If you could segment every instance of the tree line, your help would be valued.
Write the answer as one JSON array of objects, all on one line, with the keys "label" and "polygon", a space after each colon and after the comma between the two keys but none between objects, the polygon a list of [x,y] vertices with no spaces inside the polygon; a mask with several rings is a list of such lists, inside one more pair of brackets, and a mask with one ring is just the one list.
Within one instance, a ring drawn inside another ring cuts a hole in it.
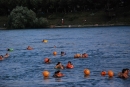
[{"label": "tree line", "polygon": [[94,10],[98,10],[105,9],[103,10],[108,11],[112,9],[116,10],[120,7],[122,7],[126,10],[130,7],[129,2],[130,4],[130,0],[0,0],[0,15],[9,15],[11,11],[15,8],[17,7],[15,6],[20,6],[27,7],[27,8],[32,10],[36,13],[40,13],[39,12],[42,14],[47,13],[64,12],[64,13],[73,12],[87,11]]},{"label": "tree line", "polygon": [[126,17],[130,14],[127,13],[130,13],[129,11],[130,5],[129,6],[130,0],[0,0],[0,16],[8,16],[7,28],[15,29],[31,28],[43,28],[49,26],[49,23],[47,19],[43,17],[44,14],[61,13],[67,13],[74,12],[72,13],[79,12],[85,12],[92,11],[93,14],[93,11],[98,11],[102,10],[106,12],[104,13],[107,13],[107,17],[109,18],[117,16],[121,14],[122,15]]}]

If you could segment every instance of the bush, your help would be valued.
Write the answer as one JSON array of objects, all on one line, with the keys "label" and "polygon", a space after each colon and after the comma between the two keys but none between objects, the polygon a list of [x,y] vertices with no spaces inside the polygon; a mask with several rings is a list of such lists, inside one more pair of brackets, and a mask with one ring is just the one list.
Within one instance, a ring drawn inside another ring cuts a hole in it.
[{"label": "bush", "polygon": [[38,25],[37,23],[38,27],[39,28],[47,27],[48,26],[48,22],[46,18],[42,18],[42,17],[38,19]]},{"label": "bush", "polygon": [[40,28],[45,27],[46,27],[48,22],[47,23],[47,19],[41,18],[37,19],[39,18],[36,18],[36,15],[34,11],[33,13],[33,11],[28,9],[27,7],[17,6],[16,8],[12,10],[11,14],[9,15],[8,22],[8,28],[14,29],[12,28],[17,29],[31,28],[35,28],[42,27]]}]

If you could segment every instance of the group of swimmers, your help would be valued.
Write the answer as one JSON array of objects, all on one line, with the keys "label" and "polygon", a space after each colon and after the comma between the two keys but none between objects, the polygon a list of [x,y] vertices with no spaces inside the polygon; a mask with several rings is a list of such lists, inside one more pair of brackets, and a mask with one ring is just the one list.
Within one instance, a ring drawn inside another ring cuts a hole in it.
[{"label": "group of swimmers", "polygon": [[74,58],[87,58],[88,56],[88,54],[86,53],[82,53],[84,54],[76,54],[75,53]]},{"label": "group of swimmers", "polygon": [[[58,62],[54,68],[57,69],[63,69],[67,68],[70,69],[74,68],[73,63],[72,65],[71,61],[68,61],[68,62],[65,68],[64,64],[63,66],[61,62]],[[61,70],[59,70],[55,72],[53,76],[56,77],[63,77],[65,75],[59,71]]]},{"label": "group of swimmers", "polygon": [[[61,70],[59,69],[66,69],[64,68],[70,69],[74,68],[73,63],[72,65],[71,61],[68,61],[68,62],[65,68],[64,64],[63,66],[61,62],[58,62],[54,68],[59,70],[55,72],[53,76],[56,77],[63,77],[65,75],[59,71]],[[52,63],[51,62],[49,58],[45,58],[44,61],[44,62],[48,64],[48,63]]]},{"label": "group of swimmers", "polygon": [[[4,59],[9,57],[10,56],[7,52],[4,56],[2,55],[0,55],[0,60],[4,60]],[[33,50],[33,49],[30,45],[29,47],[28,45],[27,50]],[[11,48],[9,49],[8,47],[7,51],[13,51],[13,49]]]},{"label": "group of swimmers", "polygon": [[[63,69],[67,68],[70,69],[74,68],[73,63],[72,65],[71,61],[68,61],[68,62],[65,68],[64,64],[63,66],[61,62],[58,62],[54,68],[59,70],[55,72],[53,76],[56,77],[63,77],[64,75],[65,74],[61,73],[59,69]],[[126,69],[122,69],[122,72],[119,72],[118,77],[120,78],[127,79],[129,77],[129,73],[130,71],[127,67]],[[76,54],[75,53],[74,58],[87,58],[88,56],[88,54],[84,53],[82,54]],[[9,57],[9,54],[7,53],[3,56],[4,55],[0,55],[0,60],[4,60],[4,59]],[[51,60],[48,58],[47,58],[43,61],[46,63],[51,63]],[[29,50],[33,50],[34,49],[30,46],[29,46],[25,49]],[[61,56],[66,55],[66,53],[62,51],[61,52]],[[7,49],[7,51],[12,51],[12,49]],[[53,47],[56,48],[56,46]]]},{"label": "group of swimmers", "polygon": [[[59,71],[61,70],[59,70],[55,72],[53,76],[56,77],[63,77],[65,75]],[[61,62],[58,62],[54,68],[57,69],[64,69],[66,67],[62,65]],[[68,61],[68,65],[67,63],[66,68],[73,68],[73,63],[72,65],[71,61]],[[45,58],[44,61],[47,65],[48,64],[52,62],[51,61],[49,58]],[[33,50],[34,49],[30,46],[29,46],[25,49],[29,50]],[[66,53],[62,51],[61,52],[61,56],[67,55],[66,54]],[[53,47],[56,48],[56,46]]]},{"label": "group of swimmers", "polygon": [[[74,68],[73,63],[72,65],[71,61],[68,61],[68,62],[65,68],[64,64],[63,66],[61,62],[58,62],[54,68],[59,70],[55,72],[53,76],[56,77],[63,77],[64,75],[65,74],[61,73],[59,69],[63,69],[68,68],[69,69]],[[126,69],[122,69],[122,72],[119,72],[118,75],[119,78],[126,79],[129,77],[129,73],[130,71],[127,67]]]},{"label": "group of swimmers", "polygon": [[[56,77],[63,77],[64,75],[65,74],[61,73],[60,69],[65,69],[66,68],[70,69],[74,68],[73,63],[72,65],[71,61],[68,61],[68,62],[65,68],[64,64],[63,66],[61,62],[58,62],[54,68],[59,70],[55,72],[53,76]],[[130,70],[127,68],[128,69],[123,69],[122,72],[121,71],[118,75],[118,77],[125,79],[126,79],[130,76],[129,75]],[[86,53],[82,53],[84,54],[76,54],[75,53],[74,58],[87,58],[88,56],[88,54]],[[51,63],[51,60],[49,58],[45,58],[44,62],[47,63]],[[62,51],[61,52],[61,56],[66,55],[66,53]],[[56,47],[55,45],[54,48]],[[106,73],[105,72],[105,74],[106,74]]]},{"label": "group of swimmers", "polygon": [[[68,61],[68,63],[67,64],[66,67],[64,65],[63,66],[61,62],[58,62],[54,68],[59,70],[54,73],[53,77],[63,77],[64,75],[63,73],[61,73],[61,71],[59,69],[65,69],[65,68],[71,69],[74,68],[73,64],[71,63],[71,61]],[[130,70],[127,67],[126,69],[122,69],[122,72],[120,72],[118,75],[119,78],[127,79],[129,77],[129,72],[130,72]],[[45,58],[46,61],[44,61],[45,63],[51,63],[50,59],[49,58]],[[88,57],[88,55],[86,55],[86,53],[83,53],[83,56],[85,56],[85,57],[82,57],[82,56],[79,57],[78,58],[85,58]],[[61,52],[61,55],[62,55],[62,53],[64,53],[64,52]],[[106,71],[105,74],[106,74]],[[76,54],[77,55],[77,54]],[[79,55],[79,54],[78,54]],[[75,57],[74,57],[75,58]],[[77,57],[76,57],[77,58]]]},{"label": "group of swimmers", "polygon": [[55,67],[57,69],[62,69],[66,68],[70,69],[74,68],[73,63],[72,65],[71,60],[70,62],[69,60],[65,68],[64,64],[63,66],[61,62],[58,62]]},{"label": "group of swimmers", "polygon": [[9,57],[9,54],[7,53],[3,56],[4,55],[0,55],[0,60],[4,60],[4,59]]},{"label": "group of swimmers", "polygon": [[[70,69],[74,68],[73,63],[72,65],[71,61],[68,61],[68,62],[65,68],[64,64],[63,66],[61,62],[58,62],[54,68],[59,70],[55,72],[53,76],[56,77],[63,77],[65,75],[59,71],[61,70],[59,69],[65,69],[66,68]],[[129,73],[130,71],[127,67],[126,69],[122,69],[122,73],[121,71],[118,75],[119,78],[126,79],[129,77]],[[105,71],[105,73],[104,76],[106,73]],[[103,71],[102,70],[102,72],[103,72]],[[103,75],[103,74],[102,73],[102,75]]]},{"label": "group of swimmers", "polygon": [[[4,55],[0,55],[0,60],[4,60],[4,59],[9,57],[10,56],[9,53],[7,53],[3,56]],[[29,47],[28,45],[27,50],[33,50],[33,49],[30,45]],[[13,51],[13,49],[9,49],[8,47],[7,51]]]},{"label": "group of swimmers", "polygon": [[[64,75],[65,74],[61,73],[60,69],[65,69],[66,68],[70,69],[74,68],[73,63],[72,65],[71,61],[68,61],[68,62],[65,68],[64,64],[63,66],[61,62],[58,62],[54,68],[59,70],[57,72],[56,70],[53,76],[54,77],[63,77]],[[44,61],[44,63],[48,64],[52,62],[51,61],[49,58],[45,58]],[[67,55],[66,54],[66,53],[62,51],[61,52],[61,56]],[[54,47],[56,47],[55,45]]]}]

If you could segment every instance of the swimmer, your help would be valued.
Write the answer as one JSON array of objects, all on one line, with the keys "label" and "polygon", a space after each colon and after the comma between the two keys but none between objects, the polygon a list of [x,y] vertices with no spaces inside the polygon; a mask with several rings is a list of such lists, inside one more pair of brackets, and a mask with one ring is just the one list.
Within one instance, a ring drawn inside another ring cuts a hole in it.
[{"label": "swimmer", "polygon": [[66,55],[66,53],[62,51],[61,52],[61,56]]},{"label": "swimmer", "polygon": [[66,67],[67,68],[73,68],[73,63],[72,65],[71,61],[68,61],[68,63]]},{"label": "swimmer", "polygon": [[1,54],[0,56],[0,60],[4,60],[3,56]]},{"label": "swimmer", "polygon": [[55,67],[57,69],[64,69],[64,66],[60,63],[62,62],[58,62]]},{"label": "swimmer", "polygon": [[48,58],[43,62],[47,63],[51,63],[51,62],[49,58]]},{"label": "swimmer", "polygon": [[121,71],[118,75],[118,77],[125,79],[127,79],[129,76],[129,69],[125,68],[127,69],[122,69],[122,73]]},{"label": "swimmer", "polygon": [[10,51],[10,49],[7,49],[7,51]]},{"label": "swimmer", "polygon": [[7,52],[4,56],[4,58],[10,57],[9,56],[9,54]]},{"label": "swimmer", "polygon": [[29,47],[28,45],[27,50],[33,50],[33,49],[30,45]]},{"label": "swimmer", "polygon": [[82,58],[87,58],[88,56],[88,54],[87,53],[83,53],[82,56]]},{"label": "swimmer", "polygon": [[57,78],[62,77],[65,75],[59,71],[56,71],[53,76],[54,77],[59,77]]},{"label": "swimmer", "polygon": [[13,49],[12,48],[8,48],[7,51],[13,51]]},{"label": "swimmer", "polygon": [[81,54],[76,54],[75,53],[74,58],[81,58],[82,57]]},{"label": "swimmer", "polygon": [[49,40],[44,40],[41,42],[47,43],[48,41]]}]

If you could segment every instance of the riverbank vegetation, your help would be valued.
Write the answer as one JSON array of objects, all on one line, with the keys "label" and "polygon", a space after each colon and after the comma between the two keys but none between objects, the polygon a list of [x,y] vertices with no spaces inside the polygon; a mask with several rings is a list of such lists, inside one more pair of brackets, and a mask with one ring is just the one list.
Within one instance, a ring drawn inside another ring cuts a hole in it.
[{"label": "riverbank vegetation", "polygon": [[[40,28],[52,25],[56,26],[67,25],[95,25],[110,24],[129,25],[130,23],[130,9],[129,11],[130,5],[129,6],[130,0],[12,0],[1,0],[0,5],[0,27],[7,27],[8,25],[13,23],[9,23],[10,17],[9,15],[11,15],[10,13],[14,10],[12,9],[16,9],[17,6],[21,7],[25,7],[33,12],[34,12],[36,20],[34,21],[38,20],[40,20],[36,22],[38,23],[32,24],[36,26],[35,27],[28,24],[24,27],[19,27],[22,28]],[[48,21],[46,25],[42,25],[42,23],[46,23],[43,20]],[[32,20],[31,20],[27,22],[32,22]],[[14,27],[9,27],[12,28]],[[30,15],[32,15],[31,13]],[[25,18],[27,18],[26,16]],[[11,26],[13,26],[12,24]],[[17,26],[16,28],[18,28]],[[5,24],[7,25],[4,25]]]}]

